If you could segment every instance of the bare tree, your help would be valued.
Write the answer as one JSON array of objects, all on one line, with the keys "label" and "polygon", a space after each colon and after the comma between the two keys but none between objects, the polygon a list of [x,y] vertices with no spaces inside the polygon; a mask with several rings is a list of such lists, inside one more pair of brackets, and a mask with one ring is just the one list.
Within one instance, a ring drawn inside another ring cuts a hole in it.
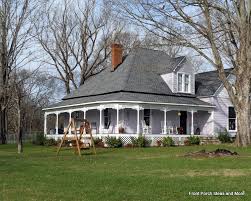
[{"label": "bare tree", "polygon": [[30,38],[31,25],[29,23],[30,17],[35,5],[31,0],[0,0],[0,130],[1,140],[3,144],[6,143],[7,125],[7,108],[9,97],[8,93],[9,87],[9,79],[10,75],[14,69],[23,64],[27,61],[29,54],[23,54]]},{"label": "bare tree", "polygon": [[[40,122],[44,121],[43,120],[43,115],[41,109],[51,103],[52,95],[55,90],[55,79],[51,79],[51,77],[42,72],[38,70],[33,70],[33,71],[22,69],[24,70],[15,70],[10,78],[11,89],[8,93],[11,95],[8,106],[8,115],[12,120],[13,130],[17,137],[18,153],[23,153],[23,145],[22,140],[24,135],[28,133],[31,134],[33,123],[36,115]],[[34,128],[38,130],[42,130],[43,125],[39,125],[34,127]]]},{"label": "bare tree", "polygon": [[110,53],[110,42],[117,27],[112,25],[110,15],[110,13],[104,5],[97,4],[96,0],[86,1],[69,1],[65,0],[64,2],[46,4],[40,23],[37,27],[37,39],[47,56],[44,60],[45,63],[56,68],[58,75],[57,77],[64,82],[67,95],[71,92],[72,86],[75,90],[79,85],[84,84],[85,80],[94,75],[102,71],[106,67]]},{"label": "bare tree", "polygon": [[[190,1],[184,0],[149,0],[127,1],[121,0],[119,3],[120,13],[134,22],[138,25],[143,27],[150,32],[163,39],[171,42],[175,45],[180,45],[194,50],[198,53],[217,69],[219,77],[223,83],[235,108],[237,116],[237,126],[238,132],[236,142],[238,146],[246,146],[251,143],[250,134],[250,104],[251,66],[251,5],[250,1],[240,0],[232,1],[228,0],[224,1],[194,0]],[[233,68],[232,73],[235,79],[235,82],[230,81],[225,73],[224,69],[229,67]]]},{"label": "bare tree", "polygon": [[115,36],[113,40],[116,43],[118,43],[122,45],[123,47],[123,54],[126,55],[133,49],[139,47],[141,47],[142,43],[142,41],[139,37],[137,33],[126,30],[115,34]]}]

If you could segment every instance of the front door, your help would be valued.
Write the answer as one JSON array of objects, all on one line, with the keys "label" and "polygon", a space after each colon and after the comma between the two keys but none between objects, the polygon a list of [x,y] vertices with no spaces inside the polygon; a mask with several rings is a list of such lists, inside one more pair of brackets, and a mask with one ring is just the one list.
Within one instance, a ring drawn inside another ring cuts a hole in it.
[{"label": "front door", "polygon": [[179,112],[181,113],[180,118],[180,129],[181,127],[183,131],[184,132],[180,134],[186,134],[187,128],[187,113],[188,112],[184,111]]}]

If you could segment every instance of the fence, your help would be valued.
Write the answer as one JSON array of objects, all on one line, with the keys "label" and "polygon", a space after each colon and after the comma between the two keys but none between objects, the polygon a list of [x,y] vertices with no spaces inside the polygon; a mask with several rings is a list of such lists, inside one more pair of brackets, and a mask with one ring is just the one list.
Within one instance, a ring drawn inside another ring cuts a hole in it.
[{"label": "fence", "polygon": [[[42,134],[43,134],[43,131],[35,131],[31,133],[24,133],[22,137],[23,143],[32,143],[32,141],[34,141],[36,139],[37,135]],[[9,144],[13,144],[17,143],[17,135],[15,134],[9,134],[5,137],[7,138],[7,143]]]}]

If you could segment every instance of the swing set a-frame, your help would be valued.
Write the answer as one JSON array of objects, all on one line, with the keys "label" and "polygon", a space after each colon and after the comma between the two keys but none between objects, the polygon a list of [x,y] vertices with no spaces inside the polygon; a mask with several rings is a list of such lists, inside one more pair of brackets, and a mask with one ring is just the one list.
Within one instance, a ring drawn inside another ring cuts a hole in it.
[{"label": "swing set a-frame", "polygon": [[[89,121],[85,119],[81,122],[79,132],[79,138],[77,134],[76,124],[74,118],[71,118],[71,120],[68,125],[66,131],[65,129],[64,135],[61,141],[57,150],[57,157],[58,155],[64,142],[69,143],[75,148],[75,153],[78,153],[79,156],[81,156],[81,149],[91,148],[92,146],[93,152],[96,156],[96,151],[94,141],[92,134],[92,130]],[[87,142],[86,144],[85,140],[89,140],[88,144]],[[74,133],[74,134],[71,133],[72,129]],[[89,135],[89,137],[86,136]]]}]

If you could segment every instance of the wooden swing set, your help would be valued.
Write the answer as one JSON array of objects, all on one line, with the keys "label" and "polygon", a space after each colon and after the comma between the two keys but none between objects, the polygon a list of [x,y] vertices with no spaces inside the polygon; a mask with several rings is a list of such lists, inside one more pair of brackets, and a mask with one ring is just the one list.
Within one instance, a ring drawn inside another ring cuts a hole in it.
[{"label": "wooden swing set", "polygon": [[[76,125],[73,117],[71,120],[64,133],[64,135],[61,141],[57,150],[57,157],[58,155],[64,142],[69,143],[75,148],[75,153],[79,152],[78,153],[78,155],[81,156],[81,149],[89,149],[92,145],[93,151],[93,152],[96,156],[96,151],[94,142],[92,134],[92,130],[89,121],[85,119],[83,121],[80,125],[79,133],[79,137],[77,136],[77,132]],[[74,132],[74,134],[70,133],[70,127]],[[85,140],[89,140],[91,142],[86,143]],[[89,135],[91,137],[86,137],[85,135]],[[71,136],[66,136],[69,135]]]}]

